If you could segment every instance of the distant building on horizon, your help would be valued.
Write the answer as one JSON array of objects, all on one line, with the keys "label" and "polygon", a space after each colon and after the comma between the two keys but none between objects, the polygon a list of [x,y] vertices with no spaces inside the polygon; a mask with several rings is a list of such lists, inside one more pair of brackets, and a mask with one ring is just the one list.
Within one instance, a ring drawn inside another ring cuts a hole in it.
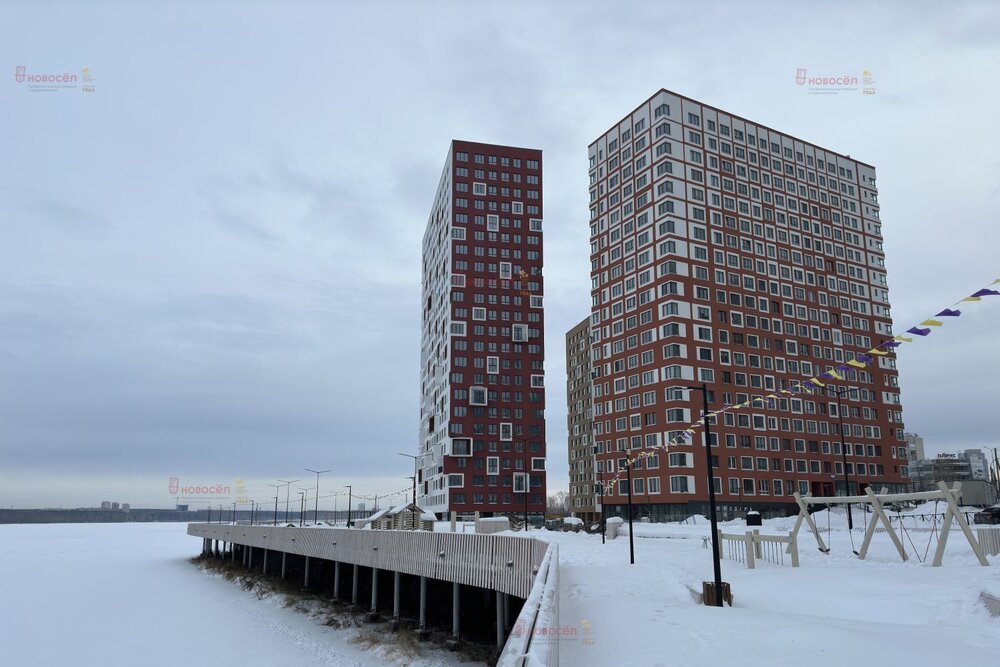
[{"label": "distant building on horizon", "polygon": [[[725,517],[750,507],[777,515],[794,507],[793,493],[826,496],[873,487],[901,491],[909,488],[895,352],[881,349],[873,362],[821,382],[823,389],[781,393],[858,357],[893,336],[875,167],[667,90],[659,90],[589,145],[591,308],[590,320],[593,373],[593,435],[599,472],[619,479],[601,503],[608,516],[626,513],[627,483],[618,473],[627,458],[674,440],[701,417],[702,395],[685,387],[707,383],[713,411],[733,403],[744,406],[719,415],[712,427],[713,477],[718,502]],[[700,428],[693,439],[640,461],[632,470],[633,502],[657,519],[676,519],[709,512],[704,433]],[[847,486],[840,442],[845,445]]]},{"label": "distant building on horizon", "polygon": [[915,461],[925,459],[925,454],[924,439],[916,433],[904,433],[904,438],[907,445],[907,459],[911,464]]},{"label": "distant building on horizon", "polygon": [[417,452],[418,506],[441,517],[453,510],[461,515],[542,513],[546,512],[544,342],[542,258],[542,152],[538,150],[454,140],[451,144],[423,238],[419,447]]}]

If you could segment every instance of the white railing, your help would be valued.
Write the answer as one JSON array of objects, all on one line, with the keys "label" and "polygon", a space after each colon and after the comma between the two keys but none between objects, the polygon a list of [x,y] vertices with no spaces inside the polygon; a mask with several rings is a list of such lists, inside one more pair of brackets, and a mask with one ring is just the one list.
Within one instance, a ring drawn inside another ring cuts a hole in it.
[{"label": "white railing", "polygon": [[1000,526],[982,527],[984,526],[973,526],[973,530],[979,543],[986,554],[993,556],[1000,555]]},{"label": "white railing", "polygon": [[484,535],[419,531],[260,526],[195,523],[188,526],[188,535],[322,559],[433,578],[491,589],[526,599],[534,581],[536,544],[547,544],[531,539],[507,535]]},{"label": "white railing", "polygon": [[194,523],[188,525],[188,534],[208,539],[427,577],[490,589],[526,599],[497,664],[507,667],[543,665],[558,666],[558,645],[561,629],[559,625],[558,546],[541,540],[522,536],[463,533],[438,533],[425,531],[373,530]]},{"label": "white railing", "polygon": [[[555,667],[559,664],[559,644],[564,630],[575,632],[575,628],[564,629],[559,624],[558,545],[549,543],[541,553],[534,582],[497,663],[497,667],[521,667],[543,665]],[[536,541],[536,545],[545,545],[545,542]]]},{"label": "white railing", "polygon": [[719,528],[718,533],[719,554],[720,558],[727,558],[741,563],[745,563],[748,569],[755,569],[756,561],[761,560],[778,565],[783,565],[785,561],[785,554],[789,554],[792,567],[799,567],[799,557],[796,537],[793,533],[788,536],[768,535],[763,535],[757,530],[747,531],[743,534],[726,534]]}]

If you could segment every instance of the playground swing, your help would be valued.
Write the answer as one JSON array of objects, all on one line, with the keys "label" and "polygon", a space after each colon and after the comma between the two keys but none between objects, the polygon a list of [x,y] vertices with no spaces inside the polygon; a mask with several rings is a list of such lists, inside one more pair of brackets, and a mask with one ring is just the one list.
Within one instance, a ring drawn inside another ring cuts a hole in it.
[{"label": "playground swing", "polygon": [[[935,500],[935,511],[932,517],[932,526],[929,532],[927,543],[922,557],[910,534],[906,528],[904,518],[898,509],[896,513],[901,532],[906,537],[914,551],[914,554],[920,563],[924,563],[926,561],[931,543],[935,538],[939,539],[937,529],[937,514],[938,500]],[[914,529],[916,529],[916,518],[913,516],[914,524]]]},{"label": "playground swing", "polygon": [[[938,491],[910,493],[888,494],[885,488],[877,495],[868,487],[865,496],[812,497],[792,494],[801,509],[791,534],[796,537],[804,521],[815,536],[820,552],[830,553],[808,508],[812,504],[834,505],[854,503],[872,506],[872,515],[865,530],[864,540],[859,551],[855,551],[859,559],[864,560],[877,527],[881,523],[903,561],[908,560],[908,555],[884,508],[884,504],[912,500],[944,500],[948,505],[939,536],[936,529],[936,517],[924,556],[921,558],[912,538],[907,535],[920,562],[924,562],[929,552],[930,541],[937,535],[938,540],[932,566],[941,566],[948,536],[953,522],[957,523],[964,534],[980,564],[984,566],[989,565],[982,548],[957,506],[962,483],[956,482],[950,490],[943,482],[938,482]],[[831,533],[829,512],[828,514],[828,540]],[[905,526],[900,522],[901,530],[906,534]],[[856,546],[851,535],[852,547]]]}]

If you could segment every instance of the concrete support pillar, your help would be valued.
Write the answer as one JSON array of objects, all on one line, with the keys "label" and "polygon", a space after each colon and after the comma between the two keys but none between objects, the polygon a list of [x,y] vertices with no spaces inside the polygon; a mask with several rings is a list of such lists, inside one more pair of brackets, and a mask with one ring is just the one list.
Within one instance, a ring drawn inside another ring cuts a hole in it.
[{"label": "concrete support pillar", "polygon": [[457,511],[451,511],[450,516],[450,532],[455,533],[456,531]]},{"label": "concrete support pillar", "polygon": [[419,612],[419,630],[426,630],[427,626],[426,622],[427,580],[425,576],[420,576],[420,589]]},{"label": "concrete support pillar", "polygon": [[270,551],[266,548],[264,548],[263,559],[262,569],[262,573],[266,575],[267,571],[268,553]]},{"label": "concrete support pillar", "polygon": [[253,555],[254,549],[252,546],[248,548],[247,567],[248,570],[252,570],[253,564]]},{"label": "concrete support pillar", "polygon": [[400,582],[401,576],[399,571],[394,571],[394,581],[393,612],[393,620],[399,620],[400,616]]},{"label": "concrete support pillar", "polygon": [[378,575],[379,569],[373,566],[372,571],[372,581],[371,604],[371,612],[375,613],[377,609]]},{"label": "concrete support pillar", "polygon": [[282,552],[281,569],[281,577],[283,580],[286,578],[287,556],[287,552]]},{"label": "concrete support pillar", "polygon": [[231,562],[235,563],[236,551],[236,545],[231,543],[230,546],[230,554]]},{"label": "concrete support pillar", "polygon": [[308,588],[310,584],[310,557],[305,555],[304,583],[303,584],[303,588]]},{"label": "concrete support pillar", "polygon": [[335,600],[339,600],[340,578],[340,562],[335,560],[334,569],[335,567],[334,578],[334,586],[333,597]]},{"label": "concrete support pillar", "polygon": [[496,602],[496,640],[498,648],[502,648],[504,644],[504,629],[503,602],[504,594],[500,592],[495,592]]},{"label": "concrete support pillar", "polygon": [[510,597],[507,593],[502,595],[503,606],[504,624],[505,632],[509,630],[511,626],[510,621],[510,603],[509,605]]},{"label": "concrete support pillar", "polygon": [[458,639],[460,631],[460,584],[457,582],[453,582],[453,615],[452,634],[454,639]]},{"label": "concrete support pillar", "polygon": [[354,564],[353,571],[352,594],[351,602],[355,605],[357,604],[358,596],[359,568],[359,564]]}]

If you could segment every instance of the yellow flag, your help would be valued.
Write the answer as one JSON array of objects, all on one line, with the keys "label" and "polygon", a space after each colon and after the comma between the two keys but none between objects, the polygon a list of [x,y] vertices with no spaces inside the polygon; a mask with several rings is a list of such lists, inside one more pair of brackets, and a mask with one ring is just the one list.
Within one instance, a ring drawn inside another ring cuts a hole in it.
[{"label": "yellow flag", "polygon": [[933,319],[927,319],[920,323],[921,325],[928,326],[934,326],[938,327],[943,325],[943,322]]},{"label": "yellow flag", "polygon": [[868,354],[875,355],[883,355],[883,356],[888,354],[889,353],[885,351],[878,348],[874,348],[870,350],[869,349]]}]

